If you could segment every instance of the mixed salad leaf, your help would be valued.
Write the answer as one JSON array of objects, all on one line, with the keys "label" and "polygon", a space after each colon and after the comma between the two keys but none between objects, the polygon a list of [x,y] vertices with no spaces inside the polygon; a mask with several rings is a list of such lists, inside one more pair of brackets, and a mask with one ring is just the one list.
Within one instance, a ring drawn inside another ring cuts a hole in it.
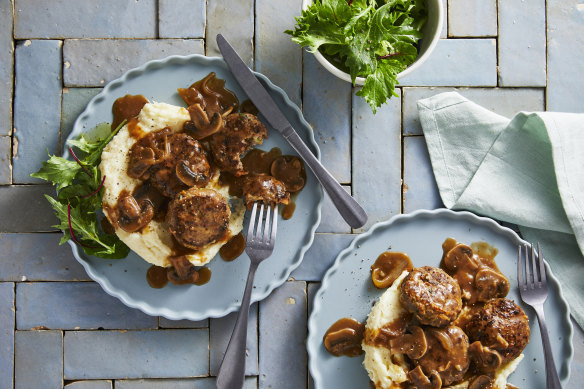
[{"label": "mixed salad leaf", "polygon": [[[64,234],[60,242],[61,245],[71,239],[81,246],[86,254],[109,259],[117,259],[127,257],[129,249],[115,234],[102,231],[98,225],[98,218],[102,208],[101,192],[106,178],[101,176],[98,166],[101,160],[101,153],[111,139],[125,123],[125,121],[106,136],[90,142],[83,134],[76,140],[68,140],[69,151],[74,160],[72,161],[65,158],[49,154],[49,159],[43,163],[43,167],[31,176],[51,182],[57,188],[57,197],[45,196],[53,208],[60,223],[54,226],[62,230]],[[80,157],[73,151],[72,147],[77,147]]]},{"label": "mixed salad leaf", "polygon": [[366,79],[362,89],[358,90],[357,95],[362,96],[369,104],[374,112],[392,96],[397,96],[395,89],[398,74],[415,61],[418,55],[417,44],[423,35],[421,31],[427,19],[427,12],[423,0],[315,0],[296,20],[295,29],[284,32],[292,36],[292,40],[311,52],[320,51],[334,66],[350,74],[353,84],[358,76]]}]

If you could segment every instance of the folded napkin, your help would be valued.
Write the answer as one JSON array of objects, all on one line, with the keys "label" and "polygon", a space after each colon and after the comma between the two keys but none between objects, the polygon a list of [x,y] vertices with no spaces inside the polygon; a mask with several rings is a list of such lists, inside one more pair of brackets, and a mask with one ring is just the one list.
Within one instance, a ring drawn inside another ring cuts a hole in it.
[{"label": "folded napkin", "polygon": [[532,113],[520,112],[511,120],[494,113],[468,100],[455,92],[448,92],[418,101],[418,110],[434,173],[443,203],[447,208],[468,210],[500,220],[518,225],[521,233],[526,240],[541,243],[543,252],[555,275],[561,280],[563,292],[570,306],[572,315],[578,324],[584,329],[584,114],[544,112]]}]

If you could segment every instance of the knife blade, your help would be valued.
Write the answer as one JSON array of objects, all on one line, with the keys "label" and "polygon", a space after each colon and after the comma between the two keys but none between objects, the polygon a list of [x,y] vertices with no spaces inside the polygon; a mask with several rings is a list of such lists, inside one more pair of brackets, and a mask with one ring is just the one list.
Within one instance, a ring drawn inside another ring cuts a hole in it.
[{"label": "knife blade", "polygon": [[364,225],[368,218],[366,213],[356,200],[349,195],[326,169],[314,155],[297,133],[264,87],[223,36],[219,33],[216,38],[218,46],[227,64],[233,75],[247,95],[273,128],[280,132],[306,163],[321,183],[344,220],[353,228],[358,228]]}]

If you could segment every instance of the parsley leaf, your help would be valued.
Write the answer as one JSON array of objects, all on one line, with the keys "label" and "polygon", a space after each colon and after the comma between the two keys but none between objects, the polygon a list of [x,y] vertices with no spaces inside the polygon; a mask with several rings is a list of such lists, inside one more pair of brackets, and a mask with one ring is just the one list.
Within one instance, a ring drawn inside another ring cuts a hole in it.
[{"label": "parsley leaf", "polygon": [[397,83],[397,74],[415,61],[418,55],[417,44],[423,36],[421,31],[427,19],[426,10],[423,0],[355,0],[348,2],[344,0],[315,0],[296,20],[295,29],[284,32],[292,36],[292,40],[312,52],[319,50],[331,63],[349,74],[354,85],[356,77],[362,77],[366,79],[364,86],[357,94],[365,98],[374,112],[392,96],[396,96],[395,87]]}]

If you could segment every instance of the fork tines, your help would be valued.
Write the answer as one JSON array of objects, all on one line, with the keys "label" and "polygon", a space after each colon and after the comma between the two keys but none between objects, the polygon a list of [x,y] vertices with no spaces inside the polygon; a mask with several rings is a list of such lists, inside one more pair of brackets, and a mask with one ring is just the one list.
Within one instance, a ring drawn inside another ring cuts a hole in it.
[{"label": "fork tines", "polygon": [[[266,243],[270,240],[275,240],[276,236],[278,215],[277,208],[277,203],[273,209],[272,206],[266,206],[262,203],[255,202],[253,206],[247,235],[248,237],[248,241],[255,240],[261,240]],[[260,208],[259,213],[257,212],[258,204],[260,204]],[[273,213],[271,224],[270,222],[270,214]],[[264,208],[266,208],[266,211],[264,215]],[[257,228],[255,227],[257,222]],[[262,232],[262,226],[264,227]]]},{"label": "fork tines", "polygon": [[[517,275],[519,287],[524,289],[528,287],[532,289],[535,287],[540,287],[546,283],[546,272],[540,245],[538,241],[537,245],[538,249],[537,255],[539,262],[539,267],[536,260],[535,249],[533,245],[525,246],[525,264],[523,260],[522,247],[520,244],[518,248]],[[529,254],[531,250],[531,267],[530,265]]]}]

